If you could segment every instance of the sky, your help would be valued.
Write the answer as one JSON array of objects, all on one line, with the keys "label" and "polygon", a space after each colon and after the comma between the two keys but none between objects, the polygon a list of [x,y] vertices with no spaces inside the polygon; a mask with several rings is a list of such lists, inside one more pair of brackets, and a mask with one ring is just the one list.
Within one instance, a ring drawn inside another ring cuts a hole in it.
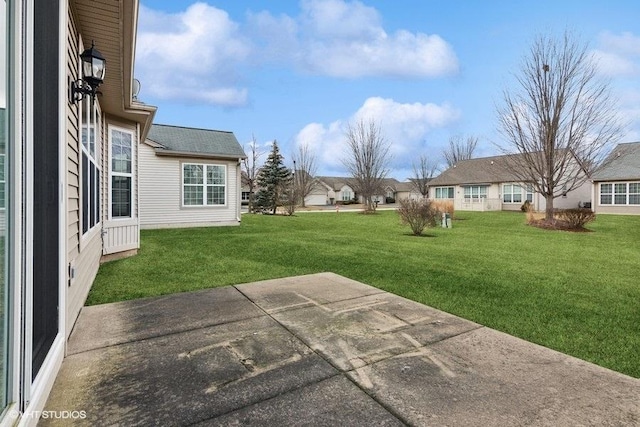
[{"label": "sky", "polygon": [[505,144],[498,131],[497,108],[502,103],[504,91],[516,89],[517,72],[534,39],[541,35],[561,36],[567,30],[584,43],[599,62],[598,77],[608,80],[626,126],[621,142],[640,141],[640,3],[636,0],[543,0],[531,1],[369,0],[240,1],[141,0],[134,76],[142,82],[138,100],[158,107],[154,123],[230,131],[246,149],[254,137],[262,152],[276,139],[287,164],[299,144],[307,144],[317,156],[317,175],[345,176],[345,127],[360,120],[376,122],[390,147],[389,176],[403,181],[412,176],[412,165],[422,154],[442,165],[442,152],[451,137],[478,137],[477,157],[499,154],[497,146]]}]

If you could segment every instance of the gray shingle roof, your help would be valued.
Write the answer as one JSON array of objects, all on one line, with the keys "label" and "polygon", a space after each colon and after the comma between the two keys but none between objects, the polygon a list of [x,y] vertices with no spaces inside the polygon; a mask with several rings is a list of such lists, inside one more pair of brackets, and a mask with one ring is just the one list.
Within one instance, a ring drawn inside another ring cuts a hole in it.
[{"label": "gray shingle roof", "polygon": [[150,130],[147,139],[161,145],[164,148],[157,148],[156,151],[160,155],[165,149],[168,154],[172,152],[179,153],[191,153],[195,155],[214,156],[233,158],[245,158],[246,156],[238,141],[232,132],[165,125],[153,124]]},{"label": "gray shingle roof", "polygon": [[335,191],[339,191],[342,187],[342,186],[347,185],[353,188],[352,178],[344,177],[317,176],[316,179],[327,185]]},{"label": "gray shingle roof", "polygon": [[626,143],[618,144],[605,161],[603,168],[593,174],[593,181],[619,180],[636,180],[640,179],[640,141],[633,143]]},{"label": "gray shingle roof", "polygon": [[461,161],[452,167],[448,169],[429,182],[429,186],[457,185],[472,184],[487,184],[494,183],[518,181],[517,177],[505,167],[506,161],[510,156],[518,156],[516,155],[503,155],[499,156],[495,156]]}]

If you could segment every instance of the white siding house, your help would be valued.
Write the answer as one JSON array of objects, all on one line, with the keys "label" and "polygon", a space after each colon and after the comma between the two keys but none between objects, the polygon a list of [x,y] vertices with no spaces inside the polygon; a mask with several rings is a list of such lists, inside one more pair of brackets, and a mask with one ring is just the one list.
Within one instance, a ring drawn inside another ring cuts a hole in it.
[{"label": "white siding house", "polygon": [[147,139],[140,146],[140,223],[142,228],[162,228],[231,225],[239,225],[241,218],[241,160],[246,156],[233,133],[220,131],[153,124]]},{"label": "white siding house", "polygon": [[[5,119],[0,127],[0,210],[2,214],[0,241],[3,304],[0,328],[3,355],[0,359],[0,410],[6,409],[0,417],[1,425],[35,425],[38,411],[42,410],[65,353],[67,340],[86,298],[102,260],[134,254],[139,246],[137,190],[138,159],[137,148],[151,126],[156,108],[135,101],[133,97],[133,68],[139,4],[137,0],[25,0],[0,2],[0,26],[7,49],[0,49],[0,65],[9,83],[0,90],[0,115]],[[93,45],[106,58],[106,72],[99,96],[73,94],[72,87],[79,85],[83,76],[80,55]]]}]

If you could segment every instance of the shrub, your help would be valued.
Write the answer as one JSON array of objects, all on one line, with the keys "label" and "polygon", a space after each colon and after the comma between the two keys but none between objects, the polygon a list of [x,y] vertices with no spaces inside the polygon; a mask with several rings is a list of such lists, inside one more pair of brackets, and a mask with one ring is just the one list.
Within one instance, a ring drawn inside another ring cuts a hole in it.
[{"label": "shrub", "polygon": [[577,208],[575,209],[569,209],[559,210],[557,213],[557,217],[562,220],[566,222],[569,227],[573,229],[583,229],[586,224],[595,220],[596,214],[589,209],[581,208]]},{"label": "shrub", "polygon": [[397,211],[403,224],[409,225],[414,235],[421,235],[424,229],[428,227],[435,227],[439,213],[433,206],[433,203],[426,199],[417,200],[411,199],[404,199],[399,202],[400,206]]},{"label": "shrub", "polygon": [[391,204],[396,203],[396,199],[392,197],[386,197],[385,199],[385,203],[387,204]]},{"label": "shrub", "polygon": [[449,213],[452,219],[454,216],[454,204],[452,200],[432,200],[431,204],[435,210],[441,214],[444,213]]}]

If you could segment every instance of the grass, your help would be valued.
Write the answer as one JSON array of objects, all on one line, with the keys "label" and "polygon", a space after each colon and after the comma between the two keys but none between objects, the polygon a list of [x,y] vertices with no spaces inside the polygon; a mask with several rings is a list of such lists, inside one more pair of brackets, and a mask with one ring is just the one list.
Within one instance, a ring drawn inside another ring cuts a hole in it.
[{"label": "grass", "polygon": [[543,230],[525,225],[525,215],[505,212],[470,213],[458,211],[452,229],[427,229],[428,237],[413,237],[408,227],[401,226],[396,212],[387,211],[372,215],[360,215],[356,213],[305,213],[293,217],[245,215],[240,227],[160,230],[143,230],[139,256],[103,264],[88,299],[89,305],[302,274],[330,271],[440,309],[479,323],[635,377],[640,378],[640,286],[638,278],[640,254],[640,221],[639,217],[602,215],[588,226],[590,233],[575,233]]}]

